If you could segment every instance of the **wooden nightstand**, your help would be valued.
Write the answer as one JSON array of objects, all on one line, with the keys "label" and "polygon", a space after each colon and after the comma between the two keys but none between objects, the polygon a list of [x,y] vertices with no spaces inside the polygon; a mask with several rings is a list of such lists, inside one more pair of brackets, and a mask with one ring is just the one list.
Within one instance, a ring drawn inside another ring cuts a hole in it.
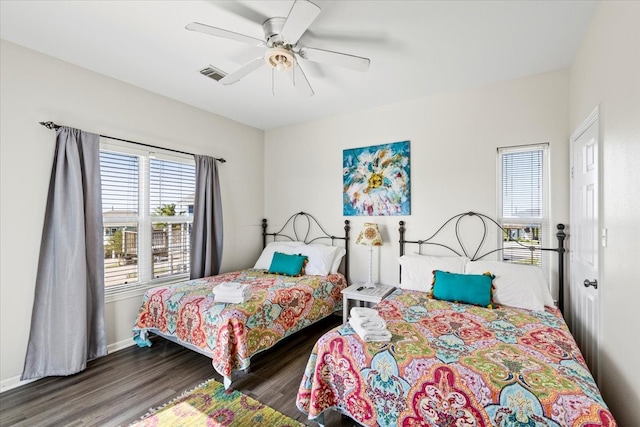
[{"label": "wooden nightstand", "polygon": [[396,289],[394,286],[378,284],[373,288],[366,288],[360,283],[349,286],[341,291],[343,296],[343,324],[347,323],[349,312],[349,300],[364,302],[378,303],[389,294]]}]

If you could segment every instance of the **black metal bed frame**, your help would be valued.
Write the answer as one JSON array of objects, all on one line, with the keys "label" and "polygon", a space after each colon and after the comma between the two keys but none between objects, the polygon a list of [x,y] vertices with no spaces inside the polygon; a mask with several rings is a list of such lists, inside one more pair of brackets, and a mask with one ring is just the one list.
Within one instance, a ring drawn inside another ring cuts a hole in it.
[{"label": "black metal bed frame", "polygon": [[[465,256],[469,258],[473,261],[481,259],[491,254],[505,250],[504,246],[482,253],[480,252],[487,238],[487,224],[492,222],[504,235],[506,232],[507,240],[505,241],[513,242],[525,249],[530,251],[532,259],[535,251],[550,251],[558,253],[558,267],[559,273],[558,288],[558,305],[561,312],[564,312],[564,255],[566,251],[564,247],[564,241],[567,236],[564,230],[565,224],[557,224],[557,231],[556,236],[558,243],[558,248],[544,248],[525,245],[516,240],[512,239],[510,235],[499,223],[489,216],[479,213],[471,211],[452,216],[439,227],[436,232],[426,239],[420,240],[405,240],[405,234],[406,230],[404,221],[399,221],[400,247],[400,256],[405,255],[405,244],[417,244],[420,252],[421,245],[432,245],[441,247],[447,249],[458,256]],[[474,217],[480,219],[483,227],[483,234],[477,248],[472,252],[467,250],[460,233],[460,224],[463,218]],[[455,220],[455,234],[459,247],[455,249],[445,244],[433,241],[447,225]]]},{"label": "black metal bed frame", "polygon": [[[271,236],[275,242],[277,238],[287,239],[290,241],[301,241],[307,244],[330,239],[333,247],[336,240],[343,240],[346,252],[343,261],[344,274],[348,284],[350,283],[349,276],[349,262],[350,220],[344,220],[344,237],[334,236],[327,232],[313,215],[303,212],[292,214],[279,231],[272,233],[267,233],[267,219],[262,220],[263,249],[267,244],[267,236]],[[311,230],[314,223],[322,234],[320,234],[315,237],[310,238]],[[290,229],[289,234],[285,233],[285,229]]]}]

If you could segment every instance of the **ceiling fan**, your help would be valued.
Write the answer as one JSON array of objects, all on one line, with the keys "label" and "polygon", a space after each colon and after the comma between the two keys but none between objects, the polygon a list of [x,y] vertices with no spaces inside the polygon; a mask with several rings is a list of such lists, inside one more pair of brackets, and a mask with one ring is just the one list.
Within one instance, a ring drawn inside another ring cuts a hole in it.
[{"label": "ceiling fan", "polygon": [[274,72],[279,71],[286,72],[290,77],[298,93],[304,96],[312,96],[314,92],[299,63],[298,58],[302,58],[310,61],[340,66],[364,72],[368,69],[370,62],[368,58],[332,51],[302,46],[298,44],[300,38],[319,14],[321,10],[317,5],[306,0],[295,0],[293,5],[287,17],[275,17],[267,19],[262,25],[264,33],[264,40],[227,30],[195,22],[188,24],[185,29],[219,37],[234,40],[256,46],[265,46],[266,50],[264,56],[254,59],[237,70],[225,76],[218,81],[223,84],[229,85],[237,82],[250,73],[266,65],[272,69],[272,83]]}]

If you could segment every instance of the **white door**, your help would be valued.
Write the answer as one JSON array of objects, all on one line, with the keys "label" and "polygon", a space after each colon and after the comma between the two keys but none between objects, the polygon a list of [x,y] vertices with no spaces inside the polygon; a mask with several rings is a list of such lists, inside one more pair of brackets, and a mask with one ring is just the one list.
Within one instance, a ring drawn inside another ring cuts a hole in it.
[{"label": "white door", "polygon": [[599,253],[600,237],[599,200],[599,170],[598,111],[597,109],[573,135],[571,139],[571,200],[570,210],[571,221],[569,230],[570,240],[570,266],[569,313],[568,320],[571,330],[596,381],[598,374],[598,351],[600,324],[599,292],[601,284],[599,282]]}]

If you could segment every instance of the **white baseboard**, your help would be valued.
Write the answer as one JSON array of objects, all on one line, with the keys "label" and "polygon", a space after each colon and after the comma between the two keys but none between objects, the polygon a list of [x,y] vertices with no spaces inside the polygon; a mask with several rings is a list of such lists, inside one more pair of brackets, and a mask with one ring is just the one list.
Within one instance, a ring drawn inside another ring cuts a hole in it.
[{"label": "white baseboard", "polygon": [[32,382],[37,381],[37,379],[34,379],[22,381],[20,379],[20,375],[0,381],[0,393],[25,385]]},{"label": "white baseboard", "polygon": [[116,352],[125,348],[130,347],[135,345],[135,342],[132,337],[127,338],[127,339],[114,343],[108,345],[107,348],[109,354]]},{"label": "white baseboard", "polygon": [[[0,381],[0,393],[2,393],[30,383],[38,380],[36,379],[21,381],[19,375],[13,377]],[[110,354],[131,346],[136,345],[132,338],[129,338],[109,345],[107,347],[108,354]]]}]

